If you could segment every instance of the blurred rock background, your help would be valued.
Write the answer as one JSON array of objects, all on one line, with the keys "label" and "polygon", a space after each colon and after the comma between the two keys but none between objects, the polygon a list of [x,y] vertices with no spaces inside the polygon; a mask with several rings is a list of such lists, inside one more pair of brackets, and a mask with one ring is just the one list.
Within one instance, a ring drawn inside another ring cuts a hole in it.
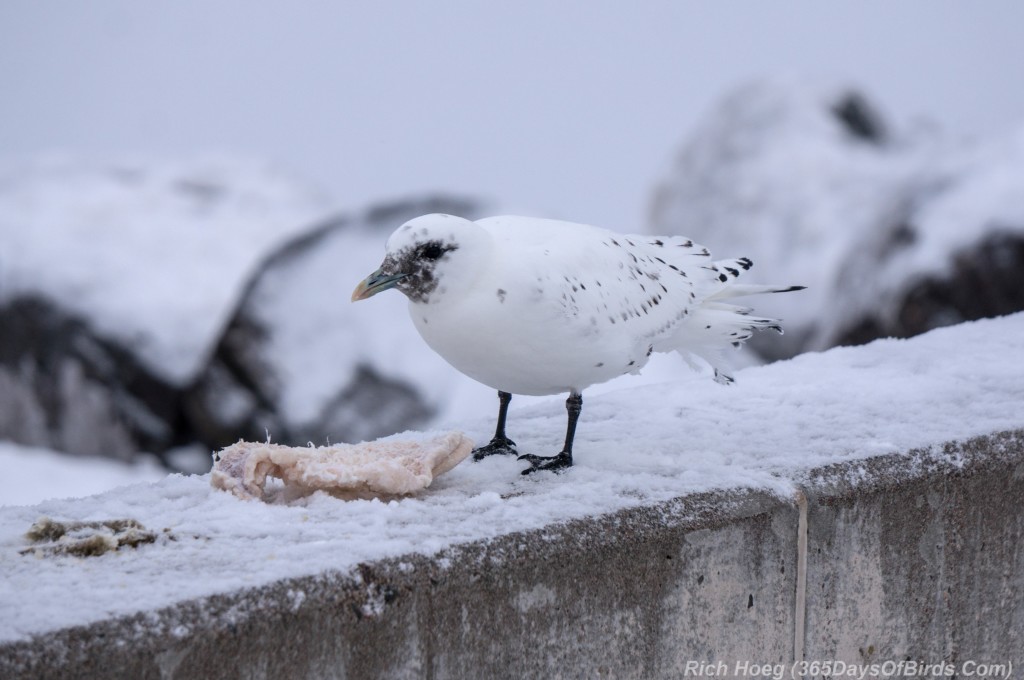
[{"label": "blurred rock background", "polygon": [[903,126],[884,115],[884,103],[862,89],[781,78],[754,81],[727,94],[697,126],[682,147],[669,174],[654,193],[650,227],[656,233],[683,233],[722,253],[738,243],[760,271],[809,286],[800,296],[781,296],[765,305],[787,322],[784,339],[762,338],[751,345],[765,358],[776,359],[839,345],[865,343],[880,337],[909,337],[943,325],[1019,311],[1024,303],[1024,124],[1007,134],[966,142],[937,129]]}]

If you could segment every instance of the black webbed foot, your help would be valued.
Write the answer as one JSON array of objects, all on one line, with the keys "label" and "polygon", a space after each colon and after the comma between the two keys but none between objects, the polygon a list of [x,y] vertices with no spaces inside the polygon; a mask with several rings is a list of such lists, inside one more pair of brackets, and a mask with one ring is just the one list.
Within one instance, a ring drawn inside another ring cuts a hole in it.
[{"label": "black webbed foot", "polygon": [[498,437],[496,436],[486,445],[473,449],[472,456],[474,461],[479,461],[489,456],[496,455],[518,455],[515,442],[506,437]]},{"label": "black webbed foot", "polygon": [[512,394],[498,390],[499,410],[495,434],[491,441],[486,445],[473,449],[472,456],[474,461],[479,461],[486,457],[493,455],[518,455],[515,443],[505,435],[505,425],[508,408]]},{"label": "black webbed foot", "polygon": [[572,466],[572,453],[564,451],[554,456],[547,457],[530,454],[519,456],[517,460],[526,461],[532,466],[522,471],[521,475],[527,475],[539,471],[545,471],[560,472]]}]

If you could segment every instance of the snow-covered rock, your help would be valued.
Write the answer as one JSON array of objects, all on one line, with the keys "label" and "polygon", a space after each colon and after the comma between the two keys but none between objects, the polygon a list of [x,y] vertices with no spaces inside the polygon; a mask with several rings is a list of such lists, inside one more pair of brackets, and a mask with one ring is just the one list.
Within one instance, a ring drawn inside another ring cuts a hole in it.
[{"label": "snow-covered rock", "polygon": [[78,454],[130,458],[141,450],[162,452],[182,440],[188,429],[181,415],[180,395],[205,366],[252,272],[268,251],[306,230],[329,209],[325,200],[308,187],[265,165],[226,159],[204,159],[186,163],[122,161],[101,163],[52,158],[4,164],[0,173],[0,438]]},{"label": "snow-covered rock", "polygon": [[98,335],[109,338],[138,356],[150,371],[172,384],[183,384],[195,378],[207,360],[254,269],[267,252],[308,229],[334,209],[316,190],[266,164],[223,158],[208,158],[185,162],[121,161],[96,162],[50,158],[0,165],[0,301],[31,295],[50,299],[75,317],[86,319]]},{"label": "snow-covered rock", "polygon": [[799,296],[780,296],[757,306],[786,320],[787,337],[754,346],[763,354],[774,357],[887,335],[906,336],[948,323],[1024,309],[1020,272],[1024,264],[1024,128],[1016,136],[972,144],[943,138],[926,125],[895,124],[855,88],[785,79],[758,81],[734,91],[702,121],[683,148],[671,172],[658,189],[652,205],[652,232],[686,234],[711,246],[713,250],[751,257],[762,281],[807,284],[808,290]]}]

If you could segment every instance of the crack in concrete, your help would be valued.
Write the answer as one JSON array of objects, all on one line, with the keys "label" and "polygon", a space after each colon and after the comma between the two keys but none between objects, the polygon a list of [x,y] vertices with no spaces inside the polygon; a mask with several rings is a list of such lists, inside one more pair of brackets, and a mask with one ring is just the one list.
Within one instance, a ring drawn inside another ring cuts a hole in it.
[{"label": "crack in concrete", "polygon": [[799,513],[797,531],[797,567],[794,620],[795,629],[794,634],[794,662],[802,661],[804,657],[804,642],[806,615],[807,573],[808,500],[804,489],[798,488],[795,495]]}]

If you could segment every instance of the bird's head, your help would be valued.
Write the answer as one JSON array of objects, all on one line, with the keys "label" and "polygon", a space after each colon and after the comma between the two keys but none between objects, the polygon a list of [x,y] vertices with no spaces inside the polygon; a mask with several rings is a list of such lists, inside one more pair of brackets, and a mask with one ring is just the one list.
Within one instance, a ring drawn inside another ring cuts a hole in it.
[{"label": "bird's head", "polygon": [[386,245],[386,255],[380,267],[357,286],[352,295],[352,301],[364,300],[384,290],[395,288],[407,296],[411,302],[425,304],[437,301],[450,291],[462,289],[469,285],[478,273],[489,246],[490,237],[486,232],[470,220],[446,214],[431,214],[416,218],[402,225],[389,238]]}]

